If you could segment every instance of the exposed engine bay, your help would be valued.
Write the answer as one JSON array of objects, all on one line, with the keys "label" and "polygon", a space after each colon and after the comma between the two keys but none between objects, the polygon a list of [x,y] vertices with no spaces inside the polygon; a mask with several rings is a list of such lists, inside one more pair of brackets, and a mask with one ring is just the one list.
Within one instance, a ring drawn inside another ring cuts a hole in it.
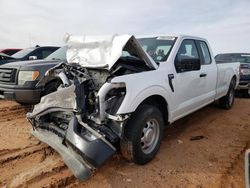
[{"label": "exposed engine bay", "polygon": [[46,72],[46,76],[38,83],[38,87],[43,85],[49,77],[55,77],[59,78],[62,84],[59,86],[57,91],[47,95],[42,98],[39,104],[35,105],[33,111],[27,114],[28,119],[32,125],[33,129],[33,135],[53,148],[61,155],[67,165],[78,179],[85,180],[111,156],[115,153],[117,149],[116,145],[123,135],[123,128],[131,113],[117,114],[119,108],[126,94],[126,83],[121,82],[113,84],[112,79],[116,77],[148,71],[154,70],[157,65],[149,57],[142,49],[134,37],[126,35],[127,36],[115,36],[111,38],[111,41],[93,40],[83,42],[75,41],[68,36],[66,40],[69,46],[69,56],[68,63],[62,63]]}]

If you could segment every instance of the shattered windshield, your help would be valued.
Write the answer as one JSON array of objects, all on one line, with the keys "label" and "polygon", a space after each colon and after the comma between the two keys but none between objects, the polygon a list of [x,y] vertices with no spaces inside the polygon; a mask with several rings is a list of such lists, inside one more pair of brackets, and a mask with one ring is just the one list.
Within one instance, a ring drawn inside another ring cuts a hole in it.
[{"label": "shattered windshield", "polygon": [[155,37],[153,38],[142,38],[138,39],[139,42],[142,47],[152,58],[155,62],[157,62],[166,61],[176,40],[176,37]]}]

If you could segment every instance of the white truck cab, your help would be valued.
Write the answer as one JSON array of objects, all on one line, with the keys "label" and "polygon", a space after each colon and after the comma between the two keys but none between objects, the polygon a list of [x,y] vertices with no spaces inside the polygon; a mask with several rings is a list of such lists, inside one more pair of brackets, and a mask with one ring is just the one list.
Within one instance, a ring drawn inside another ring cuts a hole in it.
[{"label": "white truck cab", "polygon": [[[162,46],[162,48],[172,48],[166,61],[159,61],[159,66],[156,70],[137,74],[123,76],[114,78],[111,82],[125,82],[127,91],[131,90],[126,96],[118,112],[118,113],[122,114],[135,111],[138,106],[147,98],[151,96],[156,95],[163,97],[166,101],[168,108],[168,121],[171,123],[180,118],[226,95],[232,78],[235,78],[235,86],[237,86],[239,76],[238,78],[239,65],[238,63],[224,64],[216,64],[212,52],[208,43],[206,40],[198,37],[184,36],[180,36],[176,37],[168,37],[172,40],[176,40],[173,46]],[[147,52],[147,46],[143,46],[143,41],[142,46]],[[161,45],[158,49],[160,50]]]}]

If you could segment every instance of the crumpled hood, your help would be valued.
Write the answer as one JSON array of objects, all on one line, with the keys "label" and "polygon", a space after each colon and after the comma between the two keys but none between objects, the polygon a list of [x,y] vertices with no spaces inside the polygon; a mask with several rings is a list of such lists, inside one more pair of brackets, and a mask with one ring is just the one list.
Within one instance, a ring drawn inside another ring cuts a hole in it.
[{"label": "crumpled hood", "polygon": [[67,61],[70,63],[77,63],[84,67],[95,68],[104,68],[111,69],[118,59],[122,56],[124,47],[127,45],[131,45],[135,50],[140,58],[144,60],[149,67],[156,69],[158,66],[153,60],[142,48],[137,41],[133,35],[124,35],[102,36],[73,36],[67,34],[65,37],[65,41],[68,46],[67,57]]}]

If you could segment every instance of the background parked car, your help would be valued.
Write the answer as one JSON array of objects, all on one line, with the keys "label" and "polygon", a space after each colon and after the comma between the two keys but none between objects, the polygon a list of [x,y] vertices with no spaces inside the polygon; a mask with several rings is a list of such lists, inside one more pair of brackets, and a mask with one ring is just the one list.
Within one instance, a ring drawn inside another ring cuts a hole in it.
[{"label": "background parked car", "polygon": [[47,70],[53,67],[59,63],[66,61],[66,47],[61,47],[53,53],[43,60],[23,61],[10,63],[0,66],[0,98],[5,99],[11,100],[15,100],[20,103],[27,104],[34,104],[40,101],[41,96],[45,95],[57,89],[59,83],[57,78],[53,78],[49,80],[45,83],[44,87],[36,88],[36,85],[39,81],[45,74]]},{"label": "background parked car", "polygon": [[60,47],[51,46],[47,46],[39,47],[41,46],[37,46],[35,47],[27,48],[19,51],[11,56],[17,60],[21,61],[26,60],[30,60],[43,59],[45,58],[58,49]]},{"label": "background parked car", "polygon": [[21,50],[23,49],[12,48],[10,49],[9,47],[8,49],[4,49],[0,50],[0,52],[10,56],[16,53]]},{"label": "background parked car", "polygon": [[215,56],[215,59],[217,63],[226,62],[240,62],[240,81],[237,89],[244,94],[249,97],[250,95],[250,53],[226,53],[224,54],[219,54]]}]

